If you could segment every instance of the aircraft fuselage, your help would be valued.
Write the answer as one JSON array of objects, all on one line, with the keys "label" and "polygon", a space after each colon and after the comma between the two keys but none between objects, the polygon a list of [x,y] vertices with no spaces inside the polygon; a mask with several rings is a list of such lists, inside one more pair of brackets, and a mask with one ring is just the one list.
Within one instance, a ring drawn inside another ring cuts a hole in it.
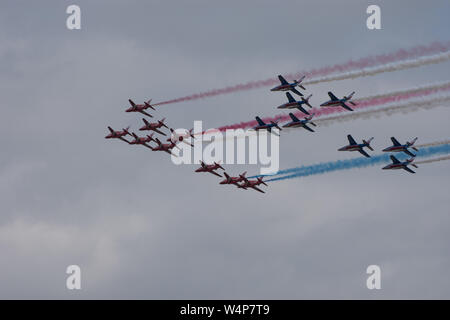
[{"label": "aircraft fuselage", "polygon": [[385,152],[401,152],[406,151],[408,147],[406,146],[393,146],[386,148],[381,151]]},{"label": "aircraft fuselage", "polygon": [[275,87],[270,90],[272,91],[287,91],[291,90],[294,86],[295,85],[287,84],[285,85],[280,85]]},{"label": "aircraft fuselage", "polygon": [[337,150],[340,151],[357,151],[361,150],[364,146],[365,145],[360,145],[356,144],[358,145],[348,145],[343,147]]},{"label": "aircraft fuselage", "polygon": [[325,107],[341,106],[341,103],[345,103],[347,101],[343,99],[342,100],[338,100],[334,101],[335,100],[330,100],[326,102],[321,104],[320,106]]}]

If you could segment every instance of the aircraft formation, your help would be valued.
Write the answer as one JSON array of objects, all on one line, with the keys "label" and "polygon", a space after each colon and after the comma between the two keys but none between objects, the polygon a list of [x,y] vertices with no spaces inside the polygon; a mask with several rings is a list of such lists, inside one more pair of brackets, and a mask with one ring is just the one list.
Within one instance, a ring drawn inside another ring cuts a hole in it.
[{"label": "aircraft formation", "polygon": [[[152,131],[152,133],[141,137],[137,133],[129,131],[130,127],[115,130],[108,125],[109,134],[104,138],[109,139],[119,139],[130,145],[142,145],[153,151],[162,151],[174,156],[171,151],[175,148],[180,149],[177,144],[184,143],[193,147],[194,145],[186,140],[190,138],[195,139],[191,129],[187,134],[179,134],[165,123],[166,117],[151,123],[147,118],[142,118],[143,124],[138,131]],[[288,101],[276,108],[281,109],[297,109],[306,115],[301,120],[291,112],[289,113],[290,121],[280,126],[279,119],[265,123],[259,116],[255,117],[257,124],[252,129],[256,131],[265,130],[276,135],[275,128],[282,132],[282,128],[303,128],[311,132],[316,132],[311,127],[317,126],[312,120],[315,114],[310,114],[304,107],[313,108],[310,102],[311,94],[306,97],[297,88],[306,89],[302,84],[305,76],[290,83],[281,75],[278,75],[281,84],[269,90],[273,92],[278,91],[285,92]],[[218,184],[225,185],[233,185],[242,190],[252,189],[261,193],[266,193],[258,186],[263,185],[268,186],[261,176],[252,180],[247,178],[246,171],[236,176],[230,176],[219,163],[207,164],[200,160],[200,167],[194,171],[198,173],[206,172],[219,177],[224,177]],[[392,162],[381,169],[403,169],[411,173],[416,173],[407,166],[418,167],[413,163],[415,155],[409,149],[417,150],[413,145],[417,138],[402,145],[392,136],[393,145],[382,150],[384,152],[403,152],[412,157],[402,162],[392,155],[390,157]],[[355,91],[340,99],[330,91],[328,92],[329,100],[319,105],[323,107],[341,107],[349,111],[354,111],[349,105],[357,105],[351,100]],[[371,157],[363,148],[374,151],[370,145],[373,137],[358,144],[351,135],[347,135],[349,144],[338,149],[338,151],[357,151],[366,157]],[[135,112],[153,119],[149,109],[156,111],[155,106],[151,104],[151,99],[141,104],[136,104],[133,100],[128,99],[130,106],[124,111],[128,113]],[[301,97],[299,101],[293,98],[291,92]],[[159,139],[163,140],[169,133],[170,137],[166,139],[166,144]],[[223,176],[218,171],[223,170]],[[163,131],[169,128],[169,132]],[[125,139],[129,136],[131,140]]]},{"label": "aircraft formation", "polygon": [[[288,113],[292,121],[281,126],[284,128],[303,128],[311,132],[315,132],[308,124],[315,127],[317,125],[311,121],[315,113],[310,114],[303,106],[305,105],[312,108],[312,106],[309,101],[312,94],[305,98],[303,93],[295,88],[298,87],[307,90],[302,84],[305,76],[290,83],[281,75],[277,75],[281,84],[271,89],[271,91],[290,91],[300,96],[300,100],[296,101],[290,92],[285,92],[288,102],[278,106],[278,109],[292,109],[296,108],[306,115],[303,119],[299,119],[292,113]],[[390,137],[393,145],[382,150],[384,152],[403,152],[412,157],[402,162],[392,155],[390,156],[392,163],[381,169],[403,169],[411,173],[416,173],[407,166],[410,165],[418,168],[413,162],[416,155],[407,149],[409,148],[418,151],[413,145],[418,138],[401,145],[395,137]],[[356,106],[356,103],[351,100],[355,93],[354,91],[347,96],[340,99],[334,95],[330,90],[327,95],[331,99],[320,104],[321,107],[341,107],[349,111],[353,111],[349,104]],[[373,139],[373,137],[358,144],[351,135],[347,135],[349,144],[338,149],[338,151],[357,151],[366,157],[370,158],[370,156],[364,149],[366,146],[369,150],[374,151],[370,144]],[[258,125],[252,128],[255,130],[260,130],[264,129],[272,133],[273,128],[281,129],[278,124],[278,119],[269,123],[264,123],[257,115],[256,120]]]},{"label": "aircraft formation", "polygon": [[[298,90],[297,87],[306,90],[306,88],[301,84],[305,77],[304,75],[299,79],[290,83],[281,75],[277,75],[281,84],[269,90],[273,91],[291,91],[286,92],[287,102],[277,107],[279,109],[297,109],[306,115],[303,119],[299,119],[292,113],[288,113],[292,121],[291,121],[281,126],[284,128],[303,128],[311,132],[315,132],[308,124],[315,126],[317,125],[311,121],[315,114],[310,114],[303,106],[308,106],[309,108],[313,108],[309,101],[312,95],[312,94],[305,98],[303,93]],[[326,101],[319,106],[324,107],[341,107],[349,111],[354,111],[347,103],[348,103],[354,106],[357,104],[350,100],[356,92],[353,92],[347,96],[343,96],[343,98],[339,99],[330,90],[328,93],[330,100]],[[251,128],[256,131],[261,130],[266,130],[271,133],[274,128],[282,130],[278,123],[279,119],[266,123],[261,118],[256,116],[257,125]],[[300,100],[295,100],[290,92],[294,93],[300,96]]]},{"label": "aircraft formation", "polygon": [[[142,118],[143,125],[138,131],[152,131],[152,133],[145,136],[140,136],[134,132],[129,132],[130,126],[121,130],[115,130],[108,125],[109,134],[104,139],[119,139],[131,145],[141,145],[146,147],[153,151],[163,151],[171,155],[177,156],[171,153],[174,147],[180,149],[177,145],[179,143],[184,143],[193,147],[195,146],[185,140],[190,137],[195,140],[192,129],[186,134],[179,134],[174,129],[167,126],[164,118],[155,122],[149,122],[146,118]],[[262,178],[252,180],[245,177],[246,172],[240,174],[236,177],[229,176],[223,167],[219,163],[207,164],[200,160],[200,167],[195,170],[195,172],[207,172],[222,178],[222,175],[216,171],[220,168],[226,178],[218,183],[222,185],[226,184],[233,185],[240,189],[246,190],[251,189],[262,193],[266,193],[257,186],[261,184],[267,185]],[[129,99],[130,107],[125,110],[125,112],[137,112],[153,119],[153,115],[147,111],[148,109],[157,110],[151,104],[151,99],[141,104],[136,104],[133,100]],[[169,129],[171,137],[166,139],[167,143],[163,143],[155,134],[162,136],[167,136],[163,128]],[[130,135],[131,141],[125,138]],[[157,145],[152,146],[152,142]]]},{"label": "aircraft formation", "polygon": [[[418,138],[414,138],[413,140],[402,145],[398,141],[395,137],[390,137],[393,145],[382,150],[384,152],[403,152],[411,157],[403,162],[399,161],[394,155],[390,155],[391,162],[393,163],[381,168],[386,170],[389,169],[403,169],[411,173],[416,173],[407,166],[409,165],[413,166],[417,169],[417,165],[412,163],[417,155],[408,150],[410,148],[418,152],[418,149],[412,145],[414,145]],[[373,152],[375,150],[370,146],[370,142],[375,138],[372,137],[366,141],[367,140],[362,140],[363,143],[359,144],[355,141],[351,134],[347,135],[349,144],[345,146],[338,149],[338,151],[357,151],[366,157],[370,159],[370,155],[363,149],[366,147]]]}]

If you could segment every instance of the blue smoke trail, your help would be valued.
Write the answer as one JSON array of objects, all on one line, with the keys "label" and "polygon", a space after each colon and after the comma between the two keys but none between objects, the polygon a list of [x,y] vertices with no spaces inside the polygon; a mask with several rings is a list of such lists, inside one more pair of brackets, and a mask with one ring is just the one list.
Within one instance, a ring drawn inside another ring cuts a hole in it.
[{"label": "blue smoke trail", "polygon": [[[294,168],[279,171],[277,175],[295,172],[292,174],[266,180],[266,182],[283,180],[325,173],[334,171],[345,170],[355,168],[359,168],[376,165],[382,163],[391,163],[388,153],[367,158],[360,158],[345,160],[341,160]],[[420,149],[417,153],[417,157],[426,157],[434,155],[450,153],[450,144],[444,144],[446,145],[434,146]],[[401,161],[409,157],[405,156],[398,156],[397,158]]]}]

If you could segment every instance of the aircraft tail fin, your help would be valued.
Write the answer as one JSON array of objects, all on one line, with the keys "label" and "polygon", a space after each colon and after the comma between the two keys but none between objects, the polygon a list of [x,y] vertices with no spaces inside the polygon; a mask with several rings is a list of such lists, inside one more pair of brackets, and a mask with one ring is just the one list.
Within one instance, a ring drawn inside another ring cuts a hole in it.
[{"label": "aircraft tail fin", "polygon": [[301,84],[304,79],[306,76],[307,75],[303,75],[303,76],[299,78],[299,79],[295,81],[297,83],[298,87],[303,88],[301,89],[306,90],[306,88],[302,85]]},{"label": "aircraft tail fin", "polygon": [[312,108],[312,106],[309,102],[309,100],[312,96],[312,95],[311,93],[308,97],[304,98],[302,96],[302,99],[303,103],[304,103],[311,108]]},{"label": "aircraft tail fin", "polygon": [[375,151],[374,150],[370,145],[371,142],[374,138],[375,137],[371,137],[371,138],[366,141],[367,140],[363,140],[363,143],[366,144],[367,148],[371,150],[371,151]]},{"label": "aircraft tail fin", "polygon": [[266,185],[264,186],[268,186],[267,185],[265,181],[263,181],[263,177],[260,177],[256,179],[260,182],[259,183]]},{"label": "aircraft tail fin", "polygon": [[144,102],[144,105],[148,108],[152,108],[150,109],[156,110],[151,104],[152,99],[147,100],[149,101]]}]

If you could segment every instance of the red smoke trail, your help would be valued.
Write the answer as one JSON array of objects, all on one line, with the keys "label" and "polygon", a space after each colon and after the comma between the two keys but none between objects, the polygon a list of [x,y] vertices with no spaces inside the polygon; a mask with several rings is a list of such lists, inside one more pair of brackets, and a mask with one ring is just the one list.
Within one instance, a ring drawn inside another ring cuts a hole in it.
[{"label": "red smoke trail", "polygon": [[[390,63],[408,59],[412,59],[431,54],[435,54],[444,52],[450,50],[450,43],[443,43],[435,42],[427,46],[418,46],[408,49],[401,49],[392,53],[366,57],[356,60],[350,60],[346,63],[333,65],[307,71],[302,71],[295,73],[283,75],[289,80],[297,79],[304,75],[308,78],[324,76],[329,75],[334,73],[338,73]],[[176,103],[185,101],[201,99],[209,97],[241,91],[249,90],[262,87],[270,86],[279,84],[278,78],[271,78],[265,80],[253,81],[223,88],[210,90],[196,94],[160,102],[153,105],[162,105]]]},{"label": "red smoke trail", "polygon": [[[418,97],[424,97],[439,92],[450,90],[450,83],[448,85],[432,89],[427,89],[389,96],[374,98],[370,98],[362,100],[358,100],[356,106],[351,106],[355,110],[400,101]],[[316,107],[309,110],[310,114],[315,113],[315,118],[332,114],[346,112],[350,112],[340,107]],[[242,122],[217,128],[217,130],[222,131],[222,132],[228,129],[244,129],[256,126],[257,122],[253,119],[252,121]],[[271,117],[266,117],[262,119],[264,122],[277,121],[278,119],[281,121],[286,121],[291,120],[288,114],[282,114]],[[300,118],[306,116],[301,112],[294,112],[294,115]]]}]

